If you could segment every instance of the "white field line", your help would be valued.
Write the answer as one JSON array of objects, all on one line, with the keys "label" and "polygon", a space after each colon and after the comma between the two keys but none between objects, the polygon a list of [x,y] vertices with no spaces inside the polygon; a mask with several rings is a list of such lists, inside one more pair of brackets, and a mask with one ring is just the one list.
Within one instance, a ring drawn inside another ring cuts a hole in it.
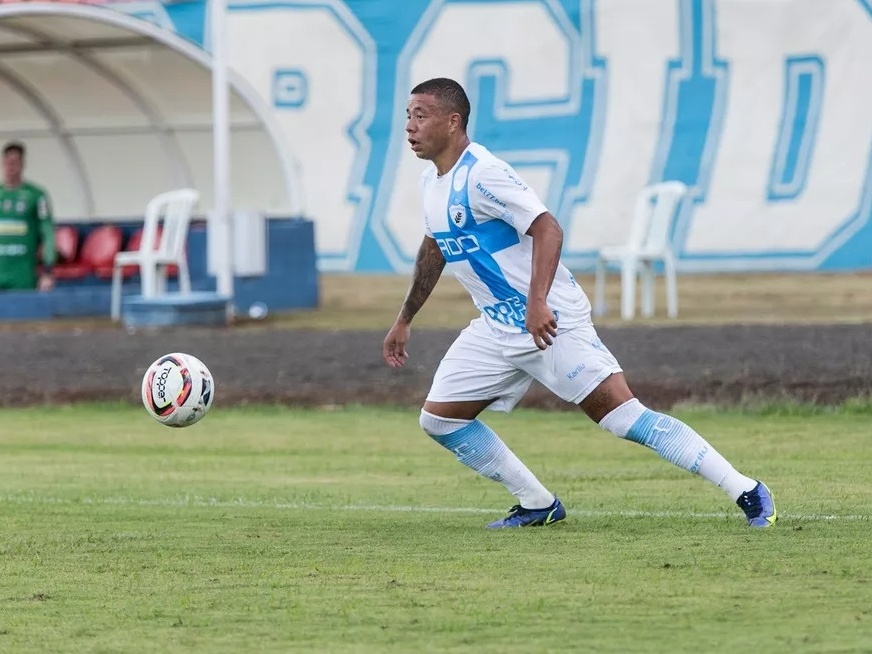
[{"label": "white field line", "polygon": [[[274,509],[280,510],[357,511],[400,513],[499,514],[500,508],[460,507],[442,507],[360,504],[325,504],[290,502],[278,499],[252,500],[241,497],[226,499],[196,496],[181,496],[148,499],[122,496],[106,497],[88,497],[73,499],[27,494],[0,495],[0,503],[10,504],[51,505],[100,505],[154,507]],[[602,510],[568,509],[566,514],[577,517],[604,518],[614,517],[621,518],[703,519],[720,518],[735,518],[738,512],[694,512],[676,511]],[[808,514],[779,512],[779,518],[796,521],[872,521],[872,515],[856,514]]]}]

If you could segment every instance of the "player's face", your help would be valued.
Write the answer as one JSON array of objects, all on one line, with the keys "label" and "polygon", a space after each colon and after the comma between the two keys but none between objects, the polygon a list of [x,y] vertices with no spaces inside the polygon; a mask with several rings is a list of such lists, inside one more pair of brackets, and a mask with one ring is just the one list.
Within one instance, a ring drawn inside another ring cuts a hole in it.
[{"label": "player's face", "polygon": [[23,169],[23,161],[19,152],[13,150],[3,156],[3,167],[4,179],[7,183],[16,184],[20,181]]},{"label": "player's face", "polygon": [[451,130],[451,113],[445,110],[434,96],[423,94],[413,94],[407,105],[407,116],[406,129],[408,141],[413,152],[421,159],[433,160],[448,147]]}]

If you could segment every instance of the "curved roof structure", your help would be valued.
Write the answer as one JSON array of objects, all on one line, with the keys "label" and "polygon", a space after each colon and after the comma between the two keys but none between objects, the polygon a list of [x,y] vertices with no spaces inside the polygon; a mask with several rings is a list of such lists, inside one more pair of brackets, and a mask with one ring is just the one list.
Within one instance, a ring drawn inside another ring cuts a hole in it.
[{"label": "curved roof structure", "polygon": [[[17,3],[0,6],[0,141],[22,140],[29,150],[26,177],[47,188],[52,197],[56,216],[62,220],[106,220],[141,216],[147,201],[157,193],[180,186],[192,186],[202,192],[201,213],[213,207],[212,116],[211,57],[199,47],[171,32],[109,8],[49,3]],[[236,209],[256,209],[271,215],[302,215],[304,207],[296,164],[260,96],[230,72],[231,206]]]}]

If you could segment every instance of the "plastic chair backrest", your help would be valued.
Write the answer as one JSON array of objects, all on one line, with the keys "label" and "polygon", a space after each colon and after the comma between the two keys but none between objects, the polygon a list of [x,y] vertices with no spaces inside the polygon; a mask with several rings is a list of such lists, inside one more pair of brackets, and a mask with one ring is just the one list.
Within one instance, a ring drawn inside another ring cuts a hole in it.
[{"label": "plastic chair backrest", "polygon": [[115,256],[121,249],[123,238],[122,230],[118,226],[112,225],[102,225],[89,232],[83,243],[80,257],[83,264],[93,268],[111,266]]},{"label": "plastic chair backrest", "polygon": [[55,245],[59,263],[70,263],[74,261],[76,256],[79,242],[79,235],[78,231],[75,227],[68,225],[64,225],[55,227]]},{"label": "plastic chair backrest", "polygon": [[193,189],[180,189],[157,195],[147,204],[141,244],[139,249],[144,252],[156,250],[163,256],[178,258],[184,257],[187,234],[194,207],[200,198],[199,192]]},{"label": "plastic chair backrest", "polygon": [[675,181],[670,181],[650,185],[642,189],[637,198],[632,226],[628,245],[633,249],[666,250],[670,243],[672,226],[681,202],[688,190],[685,184]]}]

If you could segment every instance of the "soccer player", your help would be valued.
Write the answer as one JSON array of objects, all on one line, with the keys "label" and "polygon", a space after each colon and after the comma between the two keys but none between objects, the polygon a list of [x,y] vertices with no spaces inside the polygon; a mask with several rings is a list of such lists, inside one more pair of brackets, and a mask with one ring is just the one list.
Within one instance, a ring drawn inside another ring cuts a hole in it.
[{"label": "soccer player", "polygon": [[410,286],[398,316],[383,342],[383,359],[394,368],[405,363],[412,321],[433,290],[446,265],[468,291],[481,314],[461,332],[440,362],[420,415],[420,425],[427,434],[477,473],[503,484],[517,500],[507,516],[487,525],[492,529],[554,524],[567,516],[562,503],[478,416],[485,409],[510,411],[536,379],[562,399],[577,404],[593,421],[616,436],[648,447],[669,462],[717,485],[743,510],[750,527],[769,527],[777,519],[771,491],[761,482],[739,472],[691,427],[676,418],[646,408],[630,391],[618,361],[600,340],[590,318],[590,301],[561,261],[562,228],[525,181],[509,165],[466,136],[471,104],[462,86],[451,79],[435,78],[416,85],[408,101],[406,130],[411,150],[421,159],[431,161],[420,181],[426,232],[417,254]]},{"label": "soccer player", "polygon": [[[51,271],[56,258],[53,219],[48,195],[43,189],[26,181],[22,178],[25,156],[25,147],[19,143],[9,143],[2,149],[4,182],[0,189],[0,290],[37,288],[41,291],[51,291],[55,285]],[[39,272],[40,262],[43,268]],[[41,262],[39,255],[41,245]]]}]

